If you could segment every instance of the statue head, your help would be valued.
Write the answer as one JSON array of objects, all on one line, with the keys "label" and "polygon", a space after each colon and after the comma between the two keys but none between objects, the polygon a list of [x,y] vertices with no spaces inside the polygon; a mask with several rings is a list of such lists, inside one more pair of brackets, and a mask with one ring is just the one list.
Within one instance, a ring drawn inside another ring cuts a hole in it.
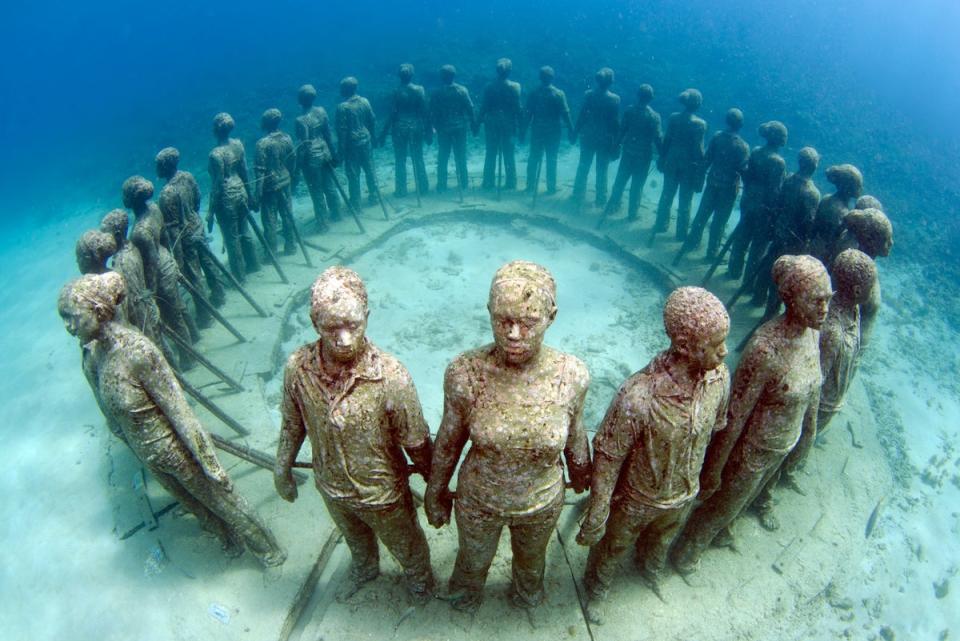
[{"label": "statue head", "polygon": [[79,339],[82,345],[99,338],[103,325],[113,320],[118,306],[125,296],[125,285],[122,276],[115,272],[109,271],[101,274],[87,274],[64,285],[58,297],[58,311],[68,332]]},{"label": "statue head", "polygon": [[681,356],[698,370],[711,370],[721,365],[727,353],[725,341],[730,330],[730,319],[725,307],[717,297],[703,288],[686,286],[675,289],[668,297],[664,308],[663,317],[665,330],[671,341],[671,351]]},{"label": "statue head", "polygon": [[277,130],[282,119],[282,114],[280,110],[276,108],[271,108],[264,111],[261,117],[261,129],[266,132],[272,132]]},{"label": "statue head", "polygon": [[152,196],[154,192],[154,188],[153,183],[141,176],[137,175],[131,177],[124,181],[122,188],[122,197],[124,206],[130,209],[137,209],[145,204]]},{"label": "statue head", "polygon": [[497,59],[496,68],[496,73],[499,79],[503,79],[507,78],[510,74],[512,70],[512,61],[508,58],[503,58]]},{"label": "statue head", "polygon": [[692,88],[688,88],[680,93],[678,96],[678,101],[689,111],[693,112],[698,110],[702,104],[703,100],[702,94],[699,90]]},{"label": "statue head", "polygon": [[316,98],[317,94],[316,90],[312,84],[304,84],[299,88],[297,96],[298,103],[301,107],[306,108],[312,107]]},{"label": "statue head", "polygon": [[551,85],[553,83],[555,76],[555,72],[552,67],[547,65],[540,68],[539,73],[539,78],[542,85],[547,86]]},{"label": "statue head", "polygon": [[876,209],[883,212],[884,208],[881,202],[875,197],[871,195],[864,195],[859,197],[856,201],[854,208],[860,210],[871,209]]},{"label": "statue head", "polygon": [[113,209],[103,217],[100,224],[100,231],[108,234],[112,236],[117,246],[120,247],[125,241],[129,225],[129,216],[126,210],[122,209]]},{"label": "statue head", "polygon": [[891,221],[879,208],[858,209],[851,210],[844,218],[843,221],[846,227],[856,239],[861,250],[871,257],[885,257],[889,255],[893,245],[893,229]]},{"label": "statue head", "polygon": [[441,80],[444,84],[451,84],[456,76],[457,71],[454,65],[446,64],[441,66],[440,70],[440,74]]},{"label": "statue head", "polygon": [[608,67],[603,67],[595,73],[595,82],[598,88],[602,90],[608,89],[614,83],[614,71]]},{"label": "statue head", "polygon": [[800,149],[798,153],[798,170],[801,174],[809,177],[815,173],[819,164],[820,156],[816,149],[812,147],[807,146]]},{"label": "statue head", "polygon": [[772,269],[772,276],[781,298],[784,302],[787,309],[787,316],[804,327],[818,329],[825,319],[833,293],[829,275],[823,264],[817,259],[808,255],[784,255],[776,260]]},{"label": "statue head", "polygon": [[218,140],[222,140],[228,137],[234,128],[235,126],[235,122],[230,113],[222,112],[217,114],[216,114],[213,120],[213,133]]},{"label": "statue head", "polygon": [[531,262],[517,260],[501,266],[494,275],[489,292],[488,307],[496,347],[504,362],[511,366],[520,366],[530,361],[539,353],[546,331],[556,317],[556,284],[551,274],[545,267]]},{"label": "statue head", "polygon": [[353,96],[357,93],[359,83],[357,79],[352,76],[344,77],[340,82],[339,89],[341,97],[345,98],[349,98]]},{"label": "statue head", "polygon": [[782,147],[786,144],[788,137],[788,131],[785,125],[779,121],[773,120],[761,124],[757,132],[770,146],[778,148]]},{"label": "statue head", "polygon": [[409,63],[404,63],[399,66],[398,71],[398,76],[401,82],[404,84],[411,82],[414,76],[415,70],[413,65]]},{"label": "statue head", "polygon": [[730,131],[737,132],[742,129],[744,118],[743,112],[737,108],[730,108],[725,115],[725,122]]},{"label": "statue head", "polygon": [[353,362],[360,354],[363,348],[369,310],[366,288],[361,278],[354,270],[341,266],[332,266],[323,271],[313,284],[311,291],[311,320],[319,335],[321,347],[324,358],[343,363]]},{"label": "statue head", "polygon": [[649,104],[654,99],[654,88],[650,85],[645,83],[640,85],[637,91],[637,99],[640,104],[645,105]]},{"label": "statue head", "polygon": [[179,151],[173,147],[167,147],[158,152],[155,159],[156,172],[159,178],[168,179],[176,174],[180,157]]},{"label": "statue head", "polygon": [[837,256],[832,265],[831,276],[833,284],[836,289],[838,296],[854,304],[861,305],[868,301],[877,278],[877,269],[873,260],[865,253],[856,249],[846,249]]},{"label": "statue head", "polygon": [[106,261],[111,256],[115,254],[118,248],[117,243],[113,235],[99,230],[87,230],[78,240],[75,247],[76,261],[81,274],[99,274],[107,271]]},{"label": "statue head", "polygon": [[847,199],[860,197],[863,189],[863,179],[862,174],[857,167],[851,164],[841,164],[829,167],[826,172],[826,176],[829,182],[836,187],[838,195]]}]

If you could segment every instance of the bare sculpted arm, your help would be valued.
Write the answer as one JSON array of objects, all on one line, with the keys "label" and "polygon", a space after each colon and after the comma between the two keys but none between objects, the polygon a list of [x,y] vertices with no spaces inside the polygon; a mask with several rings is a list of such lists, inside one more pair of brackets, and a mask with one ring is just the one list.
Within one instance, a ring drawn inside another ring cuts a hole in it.
[{"label": "bare sculpted arm", "polygon": [[285,501],[292,502],[298,497],[297,487],[292,474],[292,468],[306,436],[306,428],[298,400],[295,396],[293,389],[296,370],[296,353],[288,362],[284,374],[282,408],[282,421],[274,473],[274,481],[277,492]]},{"label": "bare sculpted arm", "polygon": [[452,508],[452,499],[449,493],[449,483],[464,447],[469,437],[464,389],[466,381],[465,373],[454,362],[446,371],[444,385],[444,410],[434,449],[431,472],[425,495],[425,509],[429,523],[438,528],[449,522]]}]

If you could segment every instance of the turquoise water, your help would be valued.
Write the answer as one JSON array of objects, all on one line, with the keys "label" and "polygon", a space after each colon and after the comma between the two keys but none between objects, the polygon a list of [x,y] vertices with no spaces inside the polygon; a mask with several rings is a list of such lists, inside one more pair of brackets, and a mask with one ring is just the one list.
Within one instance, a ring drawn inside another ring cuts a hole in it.
[{"label": "turquoise water", "polygon": [[[813,144],[823,157],[816,181],[829,192],[823,169],[847,161],[863,169],[866,191],[883,201],[896,229],[893,255],[879,263],[885,306],[858,384],[853,412],[838,419],[830,447],[845,445],[844,422],[859,410],[875,415],[874,466],[885,474],[843,481],[854,507],[838,505],[829,518],[856,522],[847,529],[860,532],[877,498],[886,496],[879,527],[870,539],[837,538],[839,550],[857,550],[856,571],[837,574],[852,605],[783,616],[798,630],[780,638],[828,638],[817,630],[867,639],[887,626],[900,639],[960,635],[957,566],[960,408],[958,324],[960,137],[960,50],[953,33],[960,9],[945,0],[918,3],[845,1],[835,3],[687,2],[419,2],[400,8],[382,1],[332,7],[303,2],[255,3],[52,3],[6,9],[0,32],[1,64],[0,157],[2,339],[5,464],[0,480],[5,519],[0,531],[0,626],[11,638],[161,638],[172,628],[191,638],[220,611],[203,590],[203,572],[189,567],[194,580],[170,570],[179,550],[165,542],[163,556],[152,556],[158,541],[118,540],[128,522],[123,495],[113,484],[103,423],[81,373],[75,340],[64,332],[53,308],[58,287],[75,273],[74,240],[120,202],[120,183],[131,174],[154,177],[153,156],[161,147],[174,144],[206,193],[211,117],[220,110],[233,113],[250,159],[263,109],[278,106],[290,131],[298,85],[311,81],[319,91],[317,103],[333,111],[339,78],[352,74],[381,115],[399,62],[410,61],[428,90],[438,85],[438,66],[452,61],[476,103],[498,57],[508,55],[525,90],[535,87],[538,66],[551,64],[575,114],[597,68],[610,65],[617,73],[614,88],[629,105],[640,82],[650,82],[658,93],[652,105],[665,117],[675,109],[674,95],[691,85],[705,94],[701,115],[715,132],[732,105],[746,112],[745,138],[756,145],[758,123],[775,118],[787,124],[791,135],[783,154],[792,170],[797,149]],[[449,258],[442,247],[413,254],[413,267],[372,271],[371,291],[383,296],[399,284],[410,290],[411,323],[423,318],[409,272]],[[635,326],[645,348],[624,350],[621,366],[638,370],[655,349],[659,310],[644,309]],[[561,287],[577,310],[581,255],[566,245],[552,254]],[[204,600],[197,616],[172,610],[167,597],[188,585]],[[286,514],[270,498],[269,476],[247,476],[251,493],[265,487],[258,506],[276,519]],[[464,300],[482,301],[487,265],[462,285]],[[756,572],[749,564],[726,569],[737,579],[711,587],[724,595]],[[579,322],[590,337],[590,315],[585,313],[554,342],[573,351]],[[577,154],[563,143],[560,188],[571,183]],[[609,233],[627,247],[641,246],[637,230],[614,225]],[[385,191],[390,192],[391,153],[377,152]],[[143,560],[151,558],[164,583],[144,583]],[[471,332],[445,331],[468,338],[482,320],[483,307],[464,322]],[[715,638],[734,638],[745,630],[732,623],[714,631]],[[482,147],[472,142],[471,173],[478,182]],[[611,386],[595,384],[593,404],[603,409]],[[413,363],[435,386],[438,363]],[[415,334],[410,344],[382,345],[416,358]],[[481,209],[498,206],[471,193],[467,197]],[[454,201],[429,201],[428,208],[456,208]],[[273,434],[266,430],[259,446],[269,452]],[[303,193],[296,211],[309,220]],[[211,340],[212,354],[232,353]],[[742,598],[760,603],[762,588]],[[786,548],[796,530],[776,540]],[[175,532],[198,536],[182,523]],[[435,147],[427,153],[431,179]],[[614,377],[619,365],[594,379]],[[526,150],[517,155],[523,176]],[[244,576],[260,577],[251,563]],[[391,260],[374,252],[366,260]]]}]

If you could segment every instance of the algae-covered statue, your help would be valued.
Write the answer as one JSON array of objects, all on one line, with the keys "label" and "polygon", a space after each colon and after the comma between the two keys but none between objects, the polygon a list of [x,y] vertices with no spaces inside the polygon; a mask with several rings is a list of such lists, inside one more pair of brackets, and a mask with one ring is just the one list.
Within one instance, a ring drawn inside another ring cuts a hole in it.
[{"label": "algae-covered statue", "polygon": [[833,260],[841,248],[839,242],[844,228],[843,221],[849,210],[850,202],[860,197],[863,190],[863,177],[858,168],[850,164],[842,164],[829,167],[826,172],[827,180],[836,187],[836,191],[822,199],[818,207],[813,224],[810,253],[828,265],[832,264]]},{"label": "algae-covered statue", "polygon": [[508,190],[516,189],[517,178],[515,154],[515,143],[521,119],[521,84],[509,79],[513,64],[509,58],[502,58],[497,61],[496,68],[497,79],[486,86],[475,126],[484,125],[486,147],[482,183],[483,189],[492,189],[497,185],[501,161],[504,181],[503,187]]},{"label": "algae-covered statue", "polygon": [[442,193],[447,189],[447,181],[449,158],[452,150],[454,157],[456,174],[459,188],[461,192],[469,187],[467,168],[467,152],[466,143],[467,131],[475,128],[475,118],[474,107],[468,91],[463,85],[455,82],[456,68],[448,64],[439,68],[442,85],[431,94],[429,106],[432,127],[436,130],[438,146],[437,167],[437,192]]},{"label": "algae-covered statue", "polygon": [[432,132],[426,95],[423,86],[412,82],[415,70],[413,64],[405,63],[400,65],[398,72],[400,85],[391,95],[391,107],[380,135],[379,144],[383,146],[388,133],[392,133],[395,164],[395,196],[402,197],[407,195],[407,173],[406,162],[409,155],[413,169],[415,189],[422,195],[428,191],[427,175],[423,154],[423,147],[432,143]]},{"label": "algae-covered statue", "polygon": [[449,587],[452,607],[472,612],[481,605],[486,578],[504,525],[509,527],[513,552],[511,602],[518,607],[532,608],[543,602],[545,554],[564,503],[563,454],[575,492],[588,488],[590,469],[589,446],[581,421],[589,377],[585,365],[575,357],[542,345],[544,335],[556,316],[556,284],[546,268],[526,261],[513,261],[498,269],[491,284],[488,306],[494,337],[494,343],[459,355],[449,364],[444,377],[444,412],[436,443],[433,466],[424,501],[429,523],[438,528],[449,522],[452,506],[448,485],[467,441],[473,442],[459,473],[456,494],[456,514],[459,548]]},{"label": "algae-covered statue", "polygon": [[669,295],[664,310],[664,326],[672,344],[619,388],[593,441],[594,458],[590,502],[577,539],[581,544],[591,545],[584,578],[588,599],[587,614],[593,623],[602,623],[603,615],[600,603],[605,599],[624,552],[636,545],[644,579],[655,584],[666,563],[669,547],[682,528],[699,491],[699,479],[704,456],[712,435],[725,426],[730,378],[724,362],[730,319],[723,305],[714,295],[699,287],[681,287]]},{"label": "algae-covered statue", "polygon": [[627,220],[635,220],[652,159],[654,150],[659,151],[662,143],[661,116],[648,105],[654,98],[654,89],[648,84],[642,84],[637,93],[637,102],[624,112],[617,138],[617,144],[622,146],[621,159],[604,215],[610,215],[619,209],[627,182],[631,183],[628,205]]},{"label": "algae-covered statue", "polygon": [[317,93],[313,85],[305,84],[298,91],[298,101],[303,113],[295,119],[295,135],[297,147],[297,168],[302,174],[311,198],[316,225],[321,232],[328,230],[327,218],[333,221],[339,220],[339,200],[337,195],[333,165],[335,161],[333,154],[334,146],[327,111],[322,107],[314,105]]},{"label": "algae-covered statue", "polygon": [[658,204],[654,232],[659,234],[668,230],[674,197],[678,195],[676,237],[677,241],[684,241],[688,230],[693,194],[702,190],[704,179],[704,139],[707,127],[706,122],[696,115],[703,102],[702,93],[696,89],[690,88],[680,93],[677,99],[685,109],[681,112],[674,112],[669,118],[658,161],[658,168],[663,174],[663,189]]},{"label": "algae-covered statue", "polygon": [[825,321],[820,329],[820,360],[823,377],[818,415],[817,430],[819,434],[825,430],[833,416],[842,408],[845,395],[854,376],[861,346],[861,318],[860,307],[868,302],[877,279],[877,269],[872,259],[862,251],[855,249],[847,249],[840,253],[831,267],[831,277],[835,292]]},{"label": "algae-covered statue", "polygon": [[81,274],[100,274],[109,270],[107,260],[117,252],[117,242],[111,234],[98,230],[88,230],[81,235],[75,246],[75,252],[78,268]]},{"label": "algae-covered statue", "polygon": [[530,141],[526,180],[526,191],[531,194],[536,190],[539,177],[545,172],[547,194],[554,194],[557,189],[557,159],[564,125],[572,136],[573,126],[565,93],[553,84],[555,73],[551,66],[543,66],[539,72],[540,86],[528,94],[526,108],[521,117],[521,126],[520,137],[521,143],[528,129],[530,133]]},{"label": "algae-covered statue", "polygon": [[699,247],[708,221],[710,226],[706,258],[712,262],[716,257],[722,243],[726,227],[739,191],[742,177],[746,172],[750,151],[748,144],[738,133],[742,129],[744,116],[740,109],[732,108],[727,111],[725,118],[727,128],[713,135],[707,147],[704,158],[704,164],[707,168],[706,183],[700,203],[681,252],[685,253]]},{"label": "algae-covered statue", "polygon": [[[225,301],[225,292],[212,257],[206,248],[207,240],[199,213],[201,197],[199,186],[192,173],[178,169],[180,154],[176,148],[168,147],[161,150],[155,158],[157,176],[166,181],[157,201],[166,225],[168,238],[172,241],[172,251],[183,275],[192,284],[199,296],[206,296],[209,290],[209,302],[219,308]],[[212,321],[211,315],[204,305],[195,297],[197,324],[202,327],[208,326]]]},{"label": "algae-covered statue", "polygon": [[211,188],[207,221],[207,231],[212,230],[214,216],[219,225],[231,272],[240,283],[244,282],[247,274],[258,271],[260,266],[255,247],[250,233],[248,218],[250,210],[256,211],[260,206],[254,199],[249,185],[244,147],[241,140],[229,137],[236,123],[229,113],[219,113],[213,119],[213,132],[218,144],[208,155],[208,169],[211,180]]},{"label": "algae-covered statue", "polygon": [[[893,243],[893,229],[892,224],[875,199],[861,203],[862,198],[857,201],[857,207],[844,217],[845,232],[856,244],[859,249],[872,259],[889,256]],[[861,343],[861,352],[868,345],[882,301],[879,279],[876,279],[872,287],[868,299],[860,305]]]},{"label": "algae-covered statue", "polygon": [[335,123],[340,158],[343,163],[347,178],[350,203],[356,210],[360,210],[361,202],[360,174],[364,173],[368,197],[368,204],[372,205],[376,203],[377,186],[373,166],[373,152],[372,147],[376,130],[376,122],[373,110],[368,100],[357,93],[359,83],[355,77],[349,76],[340,81],[340,95],[344,100],[338,104],[335,115]]},{"label": "algae-covered statue", "polygon": [[744,179],[744,190],[740,205],[740,220],[734,232],[727,272],[729,278],[737,279],[743,276],[745,283],[753,284],[759,272],[759,264],[770,242],[783,182],[786,175],[786,164],[779,151],[788,141],[788,129],[780,121],[769,121],[760,125],[758,133],[767,143],[763,146],[754,147],[750,155]]},{"label": "algae-covered statue", "polygon": [[292,139],[288,134],[278,129],[283,116],[278,108],[269,108],[261,115],[261,128],[265,135],[259,139],[256,145],[255,166],[255,201],[259,203],[264,236],[271,251],[276,255],[278,248],[278,225],[282,230],[285,255],[293,255],[297,250],[291,201],[291,188],[292,178],[296,173],[296,154]]},{"label": "algae-covered statue", "polygon": [[762,325],[748,343],[734,376],[726,428],[716,433],[709,446],[701,478],[701,503],[691,516],[672,555],[673,566],[683,574],[695,570],[702,553],[737,517],[762,492],[757,508],[763,525],[769,530],[778,527],[765,486],[778,472],[785,458],[796,449],[801,458],[814,442],[821,381],[818,329],[825,319],[832,294],[830,278],[823,264],[811,256],[784,255],[775,262],[772,274],[787,308],[784,314]]},{"label": "algae-covered statue", "polygon": [[580,138],[580,153],[572,197],[574,204],[579,205],[584,199],[588,175],[592,164],[596,160],[595,178],[596,182],[595,204],[599,207],[604,207],[607,201],[607,176],[609,164],[615,157],[617,136],[619,129],[619,117],[620,97],[609,90],[614,81],[614,70],[604,67],[595,73],[595,88],[587,91],[573,130],[571,141]]},{"label": "algae-covered statue", "polygon": [[[122,185],[123,205],[135,213],[135,222],[129,238],[142,255],[147,287],[154,293],[163,324],[185,341],[194,342],[199,338],[198,330],[180,295],[179,282],[180,273],[175,259],[163,242],[163,217],[157,205],[150,201],[154,188],[152,183],[141,176],[134,176],[127,179]],[[182,369],[192,366],[192,356],[186,349],[180,349],[178,361]]]},{"label": "algae-covered statue", "polygon": [[180,504],[197,518],[204,529],[218,536],[227,555],[238,556],[248,547],[264,566],[277,566],[285,561],[286,555],[270,531],[238,492],[216,456],[212,441],[189,407],[170,367],[155,345],[138,331],[114,320],[125,293],[123,278],[115,271],[99,275],[88,275],[68,283],[61,291],[57,307],[68,332],[78,338],[82,347],[83,369],[98,404],[112,432],[124,441],[143,465]]},{"label": "algae-covered statue", "polygon": [[412,379],[401,362],[365,338],[368,313],[367,292],[358,274],[344,267],[330,267],[313,284],[311,296],[311,317],[320,339],[301,347],[290,356],[284,374],[281,429],[275,472],[275,486],[281,497],[291,502],[297,498],[297,489],[290,470],[306,437],[310,440],[316,485],[331,517],[345,537],[353,559],[349,577],[337,592],[340,599],[347,598],[379,575],[379,538],[403,568],[407,590],[420,603],[432,594],[433,578],[425,535],[419,524],[409,486],[410,471],[404,453],[413,461],[413,471],[427,478],[430,472],[432,443]]}]

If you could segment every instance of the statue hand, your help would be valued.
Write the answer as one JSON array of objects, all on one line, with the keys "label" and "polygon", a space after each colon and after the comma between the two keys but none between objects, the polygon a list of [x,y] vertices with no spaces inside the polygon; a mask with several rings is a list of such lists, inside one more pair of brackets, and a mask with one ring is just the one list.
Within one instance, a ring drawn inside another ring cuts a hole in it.
[{"label": "statue hand", "polygon": [[701,480],[701,485],[699,493],[697,497],[700,502],[706,501],[708,499],[721,487],[721,477],[717,474],[710,474]]},{"label": "statue hand", "polygon": [[428,523],[436,528],[440,528],[450,522],[452,507],[452,497],[448,490],[444,490],[438,495],[432,492],[428,492],[425,497],[424,506],[427,517]]},{"label": "statue hand", "polygon": [[583,522],[575,540],[579,545],[588,546],[596,545],[602,538],[605,533],[605,524],[594,525],[588,514],[587,519]]},{"label": "statue hand", "polygon": [[275,488],[282,499],[288,502],[293,503],[298,496],[298,490],[291,471],[288,470],[281,473],[275,473],[274,478]]}]

